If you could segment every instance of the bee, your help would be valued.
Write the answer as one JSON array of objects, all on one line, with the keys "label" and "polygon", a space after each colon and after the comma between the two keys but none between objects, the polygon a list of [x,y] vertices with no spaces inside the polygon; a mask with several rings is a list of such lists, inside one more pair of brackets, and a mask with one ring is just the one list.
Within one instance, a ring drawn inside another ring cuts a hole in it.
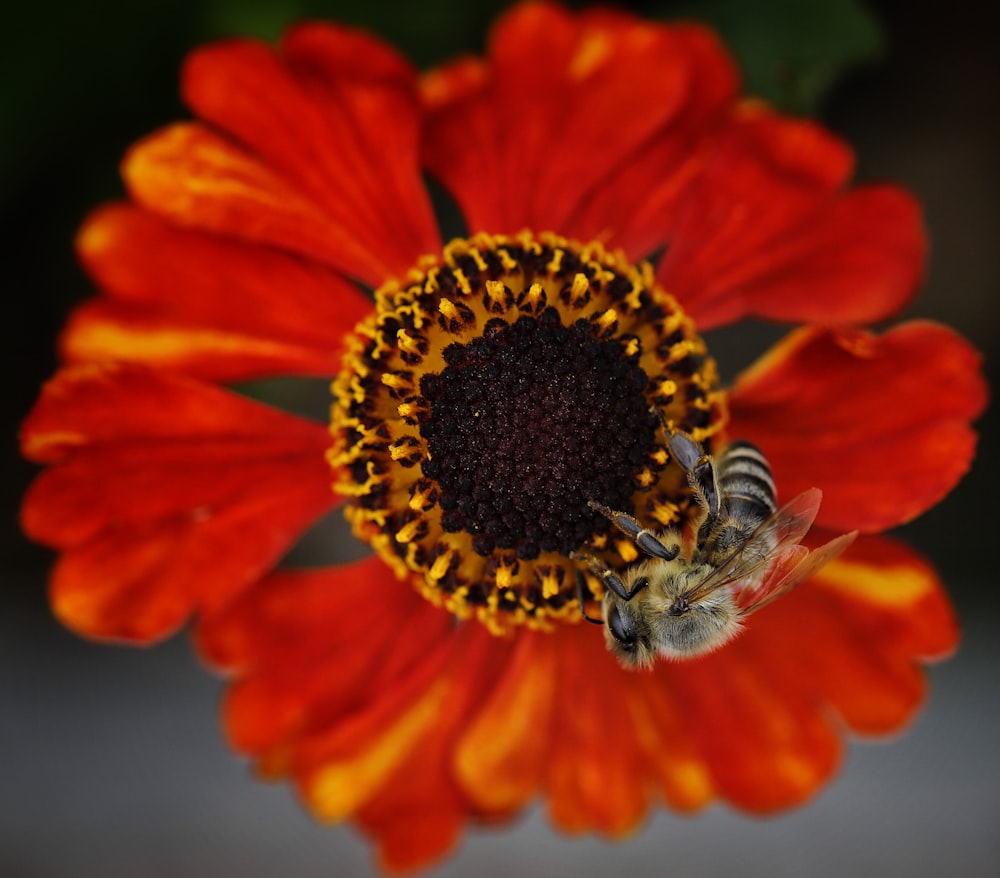
[{"label": "bee", "polygon": [[590,501],[589,505],[629,536],[647,557],[617,574],[592,555],[573,553],[606,585],[602,602],[603,618],[588,617],[584,606],[585,581],[581,570],[576,580],[583,617],[603,625],[607,646],[624,667],[649,667],[658,659],[685,659],[711,652],[737,636],[746,617],[810,577],[849,546],[858,532],[842,535],[812,551],[800,544],[818,513],[822,492],[811,488],[778,509],[772,472],[763,454],[750,442],[733,442],[716,461],[696,441],[678,431],[668,434],[669,453],[685,472],[702,517],[695,535],[686,539],[679,531],[656,532],[643,527],[634,517]]}]

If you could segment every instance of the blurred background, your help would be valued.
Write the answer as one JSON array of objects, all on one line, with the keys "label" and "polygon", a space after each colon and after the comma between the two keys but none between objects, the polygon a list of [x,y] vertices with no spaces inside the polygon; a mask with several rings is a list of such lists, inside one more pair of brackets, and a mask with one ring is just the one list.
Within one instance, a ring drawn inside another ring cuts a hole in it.
[{"label": "blurred background", "polygon": [[[287,786],[262,786],[224,745],[216,723],[220,684],[201,670],[182,637],[149,651],[93,646],[70,635],[48,616],[44,581],[52,558],[19,535],[16,509],[34,470],[16,456],[16,429],[54,365],[54,338],[69,308],[88,294],[88,282],[74,264],[71,245],[75,229],[91,206],[121,193],[116,164],[130,142],[185,113],[177,97],[177,69],[188,48],[223,35],[276,36],[285,24],[303,17],[327,17],[364,26],[392,41],[424,68],[461,51],[480,50],[488,23],[506,3],[283,0],[95,1],[87,5],[20,3],[5,12],[7,40],[0,62],[0,205],[3,227],[3,360],[2,605],[0,612],[0,875],[10,878],[53,878],[57,876],[364,875],[372,873],[371,851],[349,827],[320,828],[295,802]],[[958,657],[932,670],[931,698],[915,726],[898,741],[852,743],[840,778],[806,808],[763,822],[717,807],[692,820],[660,812],[626,845],[552,833],[541,813],[531,813],[511,831],[470,833],[456,856],[433,874],[546,875],[555,873],[695,876],[946,875],[1000,875],[1000,615],[995,568],[1000,423],[994,406],[980,424],[982,445],[973,471],[947,501],[902,532],[937,564],[954,597],[966,634]],[[907,316],[931,317],[955,326],[985,353],[991,385],[997,386],[1000,334],[1000,29],[991,5],[964,0],[943,4],[834,0],[693,0],[687,3],[620,3],[651,17],[693,16],[716,24],[740,56],[750,88],[791,111],[815,115],[856,146],[860,179],[892,178],[914,191],[925,205],[933,246],[928,282]],[[761,326],[740,338],[730,370],[775,333]]]}]

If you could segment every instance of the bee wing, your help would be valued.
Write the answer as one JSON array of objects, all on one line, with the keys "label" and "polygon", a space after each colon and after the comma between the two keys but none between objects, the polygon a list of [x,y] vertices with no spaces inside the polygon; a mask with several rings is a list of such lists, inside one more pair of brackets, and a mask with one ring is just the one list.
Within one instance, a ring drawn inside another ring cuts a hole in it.
[{"label": "bee wing", "polygon": [[789,546],[784,553],[770,564],[764,577],[758,586],[744,589],[738,596],[737,603],[743,615],[747,615],[761,608],[805,581],[844,551],[856,538],[857,530],[840,536],[813,550],[801,545]]},{"label": "bee wing", "polygon": [[[737,592],[737,603],[746,612],[751,612],[804,579],[834,556],[823,553],[817,560],[821,562],[807,574],[799,577],[790,585],[783,585],[810,556],[809,550],[799,544],[812,525],[821,503],[822,493],[818,488],[812,488],[800,494],[776,512],[756,529],[741,549],[736,552],[723,564],[685,595],[689,602],[696,602],[722,587],[731,587]],[[837,554],[845,548],[849,541],[838,548]]]}]

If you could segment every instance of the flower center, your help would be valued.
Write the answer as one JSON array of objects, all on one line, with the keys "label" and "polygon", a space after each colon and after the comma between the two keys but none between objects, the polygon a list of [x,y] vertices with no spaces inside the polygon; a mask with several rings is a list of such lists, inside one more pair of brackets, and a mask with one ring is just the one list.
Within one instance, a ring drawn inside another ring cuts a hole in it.
[{"label": "flower center", "polygon": [[[375,313],[357,328],[334,388],[331,461],[338,474],[337,489],[354,497],[346,512],[355,529],[402,575],[411,575],[424,596],[461,617],[475,616],[499,634],[517,623],[546,628],[555,619],[578,620],[577,567],[567,556],[573,551],[604,552],[614,565],[635,557],[634,544],[609,529],[607,519],[587,506],[588,500],[633,513],[651,525],[672,526],[693,516],[690,494],[680,468],[670,464],[659,419],[710,447],[726,416],[715,367],[693,325],[672,298],[655,286],[649,265],[634,266],[597,244],[579,245],[551,235],[481,236],[449,243],[439,259],[425,259],[404,284],[390,283],[377,292]],[[598,596],[600,584],[587,580],[591,595]]]},{"label": "flower center", "polygon": [[583,545],[593,531],[594,518],[586,500],[601,496],[617,508],[631,503],[631,476],[642,471],[654,447],[658,421],[643,397],[648,378],[620,339],[593,339],[587,320],[564,326],[556,309],[548,306],[539,317],[521,316],[512,324],[495,319],[484,334],[466,344],[454,343],[443,351],[447,366],[440,374],[422,376],[419,390],[430,406],[420,423],[420,433],[426,441],[429,459],[422,464],[423,474],[439,483],[443,530],[473,534],[472,549],[487,557],[496,549],[514,549],[518,559],[529,560],[549,552],[567,554]]}]

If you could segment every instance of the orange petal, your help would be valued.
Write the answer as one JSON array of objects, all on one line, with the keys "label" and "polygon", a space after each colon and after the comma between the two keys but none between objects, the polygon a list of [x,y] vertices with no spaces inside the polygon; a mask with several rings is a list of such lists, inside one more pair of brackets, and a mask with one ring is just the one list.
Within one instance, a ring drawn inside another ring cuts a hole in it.
[{"label": "orange petal", "polygon": [[28,535],[63,552],[52,579],[52,597],[56,612],[68,625],[93,636],[147,641],[170,634],[193,609],[222,604],[275,563],[304,529],[334,503],[323,453],[329,441],[324,428],[278,412],[210,386],[132,366],[68,368],[49,383],[22,429],[25,456],[54,464],[35,481],[24,501],[21,520]]},{"label": "orange petal", "polygon": [[730,400],[730,434],[756,443],[767,456],[782,494],[790,498],[815,485],[825,492],[816,523],[833,530],[881,531],[916,517],[939,501],[952,489],[971,463],[977,436],[968,424],[984,409],[987,393],[977,352],[954,331],[930,322],[914,321],[893,328],[880,337],[859,331],[806,328],[794,332],[736,381]]},{"label": "orange petal", "polygon": [[626,672],[616,664],[591,626],[564,627],[553,633],[522,632],[512,641],[493,637],[474,623],[455,624],[372,559],[337,570],[274,574],[223,612],[202,620],[198,637],[209,658],[238,674],[225,711],[235,745],[254,756],[265,773],[292,775],[306,801],[322,820],[354,819],[377,843],[381,865],[393,871],[418,868],[450,851],[466,822],[504,820],[540,793],[547,795],[552,819],[561,829],[623,835],[637,828],[655,794],[683,811],[703,807],[716,795],[743,809],[763,813],[797,804],[815,794],[837,767],[841,749],[839,718],[856,732],[896,731],[911,718],[924,693],[920,662],[954,647],[954,618],[933,571],[913,551],[885,538],[864,537],[809,582],[751,617],[741,637],[702,660],[660,664],[651,672]]},{"label": "orange petal", "polygon": [[866,536],[859,539],[847,552],[816,575],[815,582],[850,607],[850,615],[871,642],[886,645],[902,654],[928,660],[944,658],[953,653],[958,641],[958,629],[954,612],[936,572],[924,557],[903,542],[883,536]]},{"label": "orange petal", "polygon": [[888,185],[866,185],[849,192],[809,221],[781,233],[781,239],[762,246],[758,256],[746,255],[740,263],[683,293],[683,283],[673,284],[665,268],[662,280],[678,294],[702,329],[729,324],[748,317],[794,322],[871,324],[896,315],[913,297],[924,275],[928,247],[920,208],[915,199],[902,189]]},{"label": "orange petal", "polygon": [[268,249],[175,228],[151,214],[126,205],[111,205],[94,212],[78,235],[77,248],[83,263],[108,298],[86,304],[77,310],[63,336],[63,353],[70,362],[116,360],[140,361],[215,380],[245,380],[252,377],[285,373],[327,375],[337,370],[337,351],[344,335],[370,310],[370,302],[350,283],[325,268]]},{"label": "orange petal", "polygon": [[719,128],[727,122],[738,90],[738,77],[733,61],[714,33],[695,26],[680,25],[672,28],[675,38],[672,50],[677,57],[670,62],[687,66],[687,91],[684,104],[669,121],[606,176],[602,183],[587,193],[566,222],[566,233],[585,239],[597,238],[623,248],[632,260],[645,259],[663,247],[677,193],[701,172],[707,145],[713,142]]},{"label": "orange petal", "polygon": [[473,803],[455,778],[457,743],[508,665],[512,643],[494,637],[476,624],[455,625],[450,615],[427,604],[410,584],[397,581],[381,561],[371,559],[331,570],[276,573],[256,585],[223,611],[200,620],[198,642],[209,659],[238,675],[224,706],[227,731],[235,746],[253,756],[267,776],[291,775],[310,808],[323,820],[337,821],[352,817],[376,840],[383,865],[394,870],[415,868],[443,855],[455,842],[466,821],[474,816],[503,817],[513,809],[511,803]]}]

